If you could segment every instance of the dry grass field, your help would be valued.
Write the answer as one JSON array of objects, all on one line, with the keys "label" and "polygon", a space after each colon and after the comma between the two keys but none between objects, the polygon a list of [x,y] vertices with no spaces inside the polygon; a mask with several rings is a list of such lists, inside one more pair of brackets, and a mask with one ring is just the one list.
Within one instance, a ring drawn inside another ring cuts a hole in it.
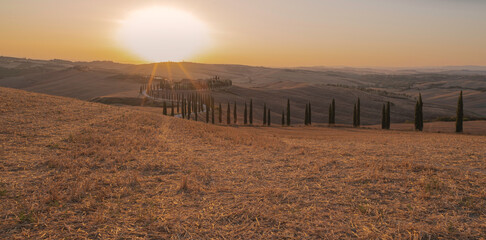
[{"label": "dry grass field", "polygon": [[418,239],[486,239],[486,137],[458,134],[319,127],[238,127],[216,126],[168,117],[134,108],[118,107],[4,88],[0,88],[0,239],[210,239],[343,239],[347,238]]},{"label": "dry grass field", "polygon": [[[455,128],[455,121],[451,122],[441,122],[428,122],[424,123],[424,127],[423,132],[447,133],[454,133],[456,129]],[[464,129],[463,133],[471,135],[486,135],[486,121],[466,121],[463,123]],[[390,129],[393,130],[410,131],[414,131],[414,123],[392,123]],[[364,126],[364,128],[381,129],[381,124],[379,125]]]}]

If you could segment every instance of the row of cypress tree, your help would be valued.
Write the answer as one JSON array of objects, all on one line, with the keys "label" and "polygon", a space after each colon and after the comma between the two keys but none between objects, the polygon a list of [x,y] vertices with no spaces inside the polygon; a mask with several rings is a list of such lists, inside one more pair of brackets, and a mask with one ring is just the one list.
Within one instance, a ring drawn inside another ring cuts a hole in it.
[{"label": "row of cypress tree", "polygon": [[[190,95],[188,99],[182,97],[182,102],[180,107],[179,101],[172,101],[170,106],[171,110],[170,115],[174,116],[176,112],[181,114],[182,118],[186,118],[190,119],[192,114],[197,122],[198,116],[198,112],[204,110],[206,115],[206,123],[215,123],[215,115],[216,109],[213,97],[201,95]],[[414,128],[418,131],[423,131],[424,124],[423,115],[423,103],[421,94],[416,102],[414,116]],[[463,101],[463,94],[461,90],[459,97],[456,115],[456,132],[463,132],[463,127],[464,110]],[[381,123],[382,129],[390,129],[391,121],[391,102],[382,105],[382,116]],[[253,124],[253,102],[251,98],[249,104],[249,109],[246,101],[244,105],[243,120],[244,125]],[[282,116],[281,120],[282,126],[290,126],[291,122],[290,99],[287,99],[287,109],[282,111]],[[353,127],[360,127],[360,98],[358,98],[353,108]],[[304,125],[312,125],[312,114],[310,100],[305,106]],[[269,107],[264,102],[263,111],[263,125],[271,125],[271,112]],[[335,116],[336,106],[335,99],[333,99],[329,106],[329,117],[328,121],[329,125],[335,124]],[[236,102],[233,103],[233,123],[237,124],[238,119]],[[231,124],[231,105],[228,101],[227,108],[227,124]],[[222,123],[222,106],[219,102],[218,113],[218,117],[219,123]],[[163,114],[168,116],[167,104],[164,100],[163,105]]]},{"label": "row of cypress tree", "polygon": [[215,89],[227,87],[232,86],[232,80],[227,79],[223,80],[218,76],[214,76],[213,78],[209,79],[202,80],[182,81],[176,81],[160,80],[159,83],[152,82],[151,84],[146,83],[141,85],[139,91],[140,95],[144,90],[151,96],[168,94],[175,91],[187,91]]}]

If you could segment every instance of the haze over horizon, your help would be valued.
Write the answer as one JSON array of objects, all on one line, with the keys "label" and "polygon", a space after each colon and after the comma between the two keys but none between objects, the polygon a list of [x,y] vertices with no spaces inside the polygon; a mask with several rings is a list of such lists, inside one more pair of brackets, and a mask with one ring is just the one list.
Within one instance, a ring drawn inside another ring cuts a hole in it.
[{"label": "haze over horizon", "polygon": [[[77,61],[87,61],[106,60],[125,63],[148,63],[153,61],[143,57],[151,48],[140,38],[126,40],[136,49],[126,47],[119,38],[120,26],[141,9],[149,9],[153,12],[160,8],[177,9],[183,11],[182,15],[172,14],[173,20],[185,14],[195,18],[195,24],[187,24],[181,27],[182,21],[163,26],[156,24],[146,27],[149,31],[160,33],[153,39],[164,39],[177,35],[186,36],[195,32],[203,34],[192,36],[193,42],[178,46],[184,49],[192,46],[195,50],[183,56],[162,56],[192,62],[253,65],[274,67],[301,66],[402,67],[460,66],[468,65],[486,66],[486,31],[484,27],[486,2],[480,1],[431,0],[427,1],[402,1],[394,0],[385,2],[374,0],[363,2],[349,0],[339,1],[308,1],[296,3],[289,0],[281,1],[224,1],[220,0],[202,1],[189,0],[181,1],[158,1],[106,0],[103,5],[82,1],[59,2],[52,0],[37,2],[25,0],[12,1],[6,0],[0,9],[0,55],[38,59],[63,59]],[[160,51],[173,49],[173,43],[161,44]],[[194,44],[205,37],[209,39],[208,44],[199,46]],[[160,16],[160,21],[171,21]],[[175,44],[182,41],[174,38]],[[137,46],[148,46],[138,50]],[[180,28],[187,31],[179,33]],[[165,27],[172,29],[164,32]]]}]

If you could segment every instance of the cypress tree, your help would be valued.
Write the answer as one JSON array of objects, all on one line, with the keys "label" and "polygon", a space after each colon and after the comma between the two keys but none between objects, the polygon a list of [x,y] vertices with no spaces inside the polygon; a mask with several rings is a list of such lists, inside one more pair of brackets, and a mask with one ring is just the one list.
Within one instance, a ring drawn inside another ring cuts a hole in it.
[{"label": "cypress tree", "polygon": [[420,113],[419,117],[420,127],[420,131],[423,131],[424,124],[423,117],[423,102],[422,100],[421,93],[419,93],[419,113]]},{"label": "cypress tree", "polygon": [[247,104],[245,101],[244,116],[244,124],[245,126],[248,122],[248,119],[247,116],[248,118],[247,113]]},{"label": "cypress tree", "polygon": [[186,101],[187,103],[187,107],[186,105],[187,109],[187,119],[190,120],[191,116],[191,103],[190,101]]},{"label": "cypress tree", "polygon": [[183,106],[184,116],[185,118],[188,114],[187,103],[188,105],[188,99],[184,99],[184,102],[182,108]]},{"label": "cypress tree", "polygon": [[182,109],[181,114],[183,120],[185,117],[185,106],[184,108],[185,104],[185,99],[182,99],[182,104],[181,108],[182,106],[181,111]]},{"label": "cypress tree", "polygon": [[354,104],[353,111],[353,127],[357,127],[357,106],[358,105]]},{"label": "cypress tree", "polygon": [[290,126],[290,115],[291,117],[290,112],[290,101],[288,98],[287,105],[287,119],[286,124],[287,122],[287,126]]},{"label": "cypress tree", "polygon": [[222,121],[222,106],[220,102],[219,104],[219,122],[221,125]]},{"label": "cypress tree", "polygon": [[269,127],[271,124],[271,113],[270,108],[268,108],[268,112],[267,117],[268,115],[268,120],[267,123]]},{"label": "cypress tree", "polygon": [[231,122],[231,118],[230,113],[231,115],[230,108],[230,104],[228,101],[227,110],[227,124],[229,125]]},{"label": "cypress tree", "polygon": [[174,114],[174,102],[171,102],[171,115],[173,118]]},{"label": "cypress tree", "polygon": [[266,125],[267,121],[267,112],[266,103],[264,103],[263,112],[263,125]]},{"label": "cypress tree", "polygon": [[306,104],[305,109],[305,113],[304,124],[307,125],[308,125],[308,104]]},{"label": "cypress tree", "polygon": [[166,115],[167,115],[167,108],[165,100],[163,103],[163,114]]},{"label": "cypress tree", "polygon": [[282,126],[285,126],[285,114],[283,109],[282,111],[282,117],[281,122],[282,120]]},{"label": "cypress tree", "polygon": [[211,103],[211,115],[212,113],[211,117],[211,121],[213,125],[215,122],[215,112],[214,114],[215,110],[214,105],[214,100],[212,100]]},{"label": "cypress tree", "polygon": [[333,97],[332,104],[332,124],[335,124],[335,112],[336,108],[335,104],[335,100]]},{"label": "cypress tree", "polygon": [[463,111],[463,94],[461,89],[460,95],[458,101],[457,109],[456,114],[456,132],[461,133],[459,132],[463,132],[463,116],[464,118]]},{"label": "cypress tree", "polygon": [[383,104],[382,109],[382,119],[381,123],[382,129],[386,129],[387,123],[386,121],[387,115],[385,107],[385,104]]},{"label": "cypress tree", "polygon": [[361,103],[358,97],[358,104],[356,108],[356,126],[359,126],[357,127],[361,126]]},{"label": "cypress tree", "polygon": [[388,100],[387,104],[386,113],[386,129],[390,129],[391,123],[391,108],[390,106],[391,104]]},{"label": "cypress tree", "polygon": [[312,123],[312,117],[311,104],[309,100],[308,107],[308,124],[311,125]]},{"label": "cypress tree", "polygon": [[250,107],[249,118],[249,122],[251,126],[253,123],[253,108],[252,99],[250,99]]},{"label": "cypress tree", "polygon": [[203,99],[201,95],[199,95],[199,107],[200,111],[203,111]]},{"label": "cypress tree", "polygon": [[192,105],[193,109],[193,112],[196,113],[198,112],[198,108],[197,105],[198,107],[197,98],[194,98],[193,107]]},{"label": "cypress tree", "polygon": [[329,106],[328,120],[328,124],[331,125],[332,123],[332,103],[330,103]]},{"label": "cypress tree", "polygon": [[234,114],[233,112],[234,116],[234,124],[237,124],[237,111],[236,100],[234,103]]},{"label": "cypress tree", "polygon": [[423,131],[423,104],[421,95],[419,92],[419,98],[416,104],[415,109],[415,129],[419,131]]},{"label": "cypress tree", "polygon": [[191,113],[194,112],[194,107],[192,95],[188,103],[187,107],[188,109]]},{"label": "cypress tree", "polygon": [[209,105],[206,104],[205,106],[206,114],[206,123],[209,123],[209,114],[210,108],[209,110]]},{"label": "cypress tree", "polygon": [[421,131],[419,119],[420,118],[419,114],[420,116],[419,109],[419,103],[417,100],[415,107],[414,122],[415,130]]}]

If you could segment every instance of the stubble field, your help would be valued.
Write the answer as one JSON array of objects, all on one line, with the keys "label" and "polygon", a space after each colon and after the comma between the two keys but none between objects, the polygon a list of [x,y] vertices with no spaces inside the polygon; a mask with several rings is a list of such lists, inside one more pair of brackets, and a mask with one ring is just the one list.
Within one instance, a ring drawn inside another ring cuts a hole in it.
[{"label": "stubble field", "polygon": [[0,239],[48,238],[155,239],[161,238],[184,239],[260,239],[272,239],[401,238],[424,239],[457,238],[484,239],[486,235],[486,137],[457,134],[421,133],[405,131],[387,131],[367,129],[312,127],[240,127],[216,126],[168,117],[131,108],[117,107],[10,89],[0,88]]}]

